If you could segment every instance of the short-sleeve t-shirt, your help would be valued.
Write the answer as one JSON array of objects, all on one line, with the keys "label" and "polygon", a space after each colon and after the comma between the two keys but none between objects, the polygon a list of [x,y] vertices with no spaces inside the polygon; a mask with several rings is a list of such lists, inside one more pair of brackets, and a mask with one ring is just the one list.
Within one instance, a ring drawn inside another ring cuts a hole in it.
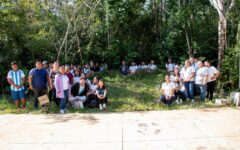
[{"label": "short-sleeve t-shirt", "polygon": [[169,83],[164,82],[162,85],[161,89],[164,90],[165,95],[168,96],[172,96],[172,90],[176,89],[175,88],[175,84],[171,82]]},{"label": "short-sleeve t-shirt", "polygon": [[166,67],[168,71],[174,71],[174,69],[175,65],[171,63],[167,64],[166,63]]},{"label": "short-sleeve t-shirt", "polygon": [[[193,73],[195,73],[195,69],[191,66],[187,68],[186,67],[182,68],[181,73],[181,77],[182,75],[183,80],[188,80],[192,74]],[[194,78],[193,78],[189,81],[194,81]]]},{"label": "short-sleeve t-shirt", "polygon": [[[25,76],[24,72],[22,70],[18,70],[16,71],[10,70],[8,73],[7,78],[12,80],[13,83],[17,86],[22,85],[22,78],[26,77]],[[14,91],[19,91],[24,90],[24,86],[20,86],[22,87],[20,88],[19,89],[15,87],[12,85],[11,86],[11,90]]]},{"label": "short-sleeve t-shirt", "polygon": [[134,65],[136,66],[130,66],[129,70],[132,72],[134,72],[138,70],[139,69],[138,66]]},{"label": "short-sleeve t-shirt", "polygon": [[218,73],[218,70],[213,66],[209,67],[211,68],[207,68],[208,72],[208,82],[216,81],[211,79],[211,78],[215,76],[213,75]]},{"label": "short-sleeve t-shirt", "polygon": [[39,69],[35,68],[31,70],[29,74],[32,78],[32,85],[34,89],[42,89],[47,88],[47,80],[49,75],[47,71],[44,69]]},{"label": "short-sleeve t-shirt", "polygon": [[196,73],[195,82],[195,84],[204,85],[204,77],[208,75],[208,73],[207,68],[203,67],[201,68],[199,68]]}]

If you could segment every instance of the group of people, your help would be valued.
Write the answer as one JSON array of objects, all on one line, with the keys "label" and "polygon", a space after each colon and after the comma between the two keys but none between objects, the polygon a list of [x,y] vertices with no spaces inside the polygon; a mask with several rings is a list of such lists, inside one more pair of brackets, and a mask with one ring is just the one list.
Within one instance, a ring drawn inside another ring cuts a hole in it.
[{"label": "group of people", "polygon": [[170,59],[166,65],[167,72],[168,72],[165,77],[165,82],[163,83],[161,88],[162,94],[159,100],[168,105],[171,105],[175,100],[177,104],[181,104],[183,101],[188,100],[192,102],[192,103],[196,102],[194,96],[199,95],[201,103],[202,102],[204,102],[206,98],[207,98],[212,101],[213,99],[213,94],[215,89],[216,83],[216,81],[220,74],[218,70],[208,61],[203,62],[195,58],[189,58],[191,59],[185,61],[185,65],[184,66],[180,65],[174,65]]},{"label": "group of people", "polygon": [[[60,113],[65,113],[67,110],[65,105],[70,104],[73,108],[82,109],[85,107],[97,107],[101,110],[105,109],[108,101],[107,96],[107,89],[105,83],[98,76],[94,76],[94,73],[103,71],[107,69],[106,63],[100,66],[92,61],[90,63],[83,66],[77,65],[62,65],[60,66],[58,62],[48,64],[48,61],[36,61],[35,68],[31,69],[28,77],[29,89],[34,92],[34,108],[37,109],[39,104],[39,96],[48,95],[50,102],[54,101],[56,105],[60,107]],[[175,100],[177,104],[181,104],[183,101],[190,100],[193,104],[195,100],[194,97],[199,93],[201,102],[205,102],[206,96],[209,100],[213,100],[213,93],[215,89],[216,81],[219,76],[218,70],[207,61],[203,62],[195,58],[186,59],[184,66],[174,64],[170,59],[166,65],[166,68],[168,73],[165,77],[165,81],[162,85],[161,89],[162,93],[160,100],[170,106]],[[18,68],[18,64],[15,61],[10,64],[12,69],[8,72],[7,79],[11,87],[11,94],[17,108],[19,108],[21,104],[24,110],[26,107],[26,95],[25,90],[26,77],[23,71]],[[125,76],[135,74],[140,71],[154,72],[158,69],[153,59],[150,64],[146,65],[144,61],[138,66],[134,61],[129,67],[125,61],[123,61],[119,69],[120,73]],[[95,78],[91,81],[89,80],[90,76]],[[45,107],[44,105],[40,107]]]},{"label": "group of people", "polygon": [[[66,113],[66,106],[69,102],[74,108],[95,107],[99,107],[100,111],[106,108],[107,98],[107,89],[105,84],[103,80],[96,76],[94,77],[92,83],[88,78],[94,75],[94,72],[98,72],[107,69],[107,66],[102,67],[102,68],[92,61],[88,64],[83,67],[71,65],[64,65],[60,66],[58,62],[53,62],[55,63],[49,65],[47,61],[42,62],[40,61],[36,61],[36,67],[32,69],[29,73],[28,81],[29,85],[29,89],[34,92],[34,108],[37,109],[39,104],[39,97],[44,95],[48,95],[49,99],[54,102],[60,107],[60,113]],[[12,69],[8,72],[7,79],[11,87],[11,93],[12,97],[15,102],[17,108],[20,108],[21,103],[24,110],[26,107],[26,98],[25,87],[26,77],[23,71],[18,68],[17,62],[12,62],[11,67]],[[42,107],[47,107],[43,105]]]},{"label": "group of people", "polygon": [[150,64],[146,65],[146,64],[143,60],[140,65],[138,65],[134,62],[133,61],[129,67],[126,62],[126,61],[123,60],[122,63],[119,68],[119,72],[123,75],[125,76],[130,75],[132,75],[138,73],[139,71],[154,72],[157,70],[157,65],[156,65],[154,60],[151,60]]}]

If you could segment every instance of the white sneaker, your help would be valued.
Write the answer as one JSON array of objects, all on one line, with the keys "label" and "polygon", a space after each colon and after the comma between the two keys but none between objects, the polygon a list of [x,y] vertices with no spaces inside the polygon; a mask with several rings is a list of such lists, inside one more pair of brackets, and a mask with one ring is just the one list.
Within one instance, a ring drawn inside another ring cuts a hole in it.
[{"label": "white sneaker", "polygon": [[103,109],[105,109],[106,108],[106,104],[104,103],[103,105]]},{"label": "white sneaker", "polygon": [[84,102],[79,102],[80,108],[83,109],[84,108],[83,103]]},{"label": "white sneaker", "polygon": [[180,104],[179,100],[177,100],[175,101],[178,106]]},{"label": "white sneaker", "polygon": [[181,105],[183,102],[183,100],[181,99],[179,101]]},{"label": "white sneaker", "polygon": [[60,112],[62,114],[66,113],[65,112],[65,111],[61,109]]},{"label": "white sneaker", "polygon": [[103,110],[103,108],[102,104],[99,104],[99,109],[102,110]]},{"label": "white sneaker", "polygon": [[194,103],[194,99],[192,99],[191,102]]}]

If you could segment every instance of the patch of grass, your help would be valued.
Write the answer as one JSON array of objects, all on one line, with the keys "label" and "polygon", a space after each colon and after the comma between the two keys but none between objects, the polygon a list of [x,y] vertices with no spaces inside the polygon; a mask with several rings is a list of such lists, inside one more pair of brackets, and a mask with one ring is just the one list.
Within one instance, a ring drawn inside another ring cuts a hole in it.
[{"label": "patch of grass", "polygon": [[[125,77],[121,75],[115,71],[109,71],[105,73],[98,74],[106,83],[108,90],[108,96],[109,100],[108,109],[103,112],[112,112],[135,111],[139,111],[162,110],[171,110],[180,109],[203,108],[209,108],[224,107],[222,106],[218,106],[213,103],[209,101],[203,104],[196,102],[193,106],[191,103],[187,102],[181,105],[173,104],[170,108],[161,103],[156,103],[160,96],[160,85],[164,78],[164,74],[159,72],[155,73],[150,73],[148,74],[144,73],[140,73],[136,75],[132,76]],[[5,97],[0,100],[0,114],[10,114],[8,113],[19,114],[26,113],[37,114],[46,113],[40,109],[36,110],[33,109],[33,101],[28,99],[27,106],[27,110],[16,110],[15,106],[10,97]],[[102,112],[97,109],[89,109],[77,110],[70,107],[67,110],[71,113],[89,113]],[[54,103],[52,106],[51,113],[59,113],[59,109]]]}]

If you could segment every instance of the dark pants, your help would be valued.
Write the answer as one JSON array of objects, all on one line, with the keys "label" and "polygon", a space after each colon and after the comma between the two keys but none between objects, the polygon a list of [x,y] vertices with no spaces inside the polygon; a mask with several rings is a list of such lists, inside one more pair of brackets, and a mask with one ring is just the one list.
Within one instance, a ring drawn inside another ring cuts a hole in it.
[{"label": "dark pants", "polygon": [[51,103],[53,101],[58,107],[59,105],[60,99],[56,97],[56,90],[54,87],[53,89],[49,91],[49,96]]},{"label": "dark pants", "polygon": [[47,93],[47,89],[45,88],[41,89],[36,89],[32,90],[34,91],[34,108],[37,109],[38,108],[38,104],[39,100],[38,102],[38,97],[45,95]]},{"label": "dark pants", "polygon": [[167,100],[165,96],[163,94],[160,98],[160,102],[161,101],[165,104],[169,106],[174,102],[175,97],[171,97],[171,98]]},{"label": "dark pants", "polygon": [[213,94],[215,90],[216,82],[217,81],[211,81],[213,82],[208,82],[207,85],[207,99],[208,97],[210,101],[211,100],[213,99]]},{"label": "dark pants", "polygon": [[107,97],[103,99],[99,99],[98,97],[98,103],[100,104],[104,104],[105,103],[106,105],[107,101]]},{"label": "dark pants", "polygon": [[186,93],[185,95],[184,91],[182,91],[178,90],[177,92],[176,90],[174,94],[177,99],[178,97],[184,101],[186,100]]}]

